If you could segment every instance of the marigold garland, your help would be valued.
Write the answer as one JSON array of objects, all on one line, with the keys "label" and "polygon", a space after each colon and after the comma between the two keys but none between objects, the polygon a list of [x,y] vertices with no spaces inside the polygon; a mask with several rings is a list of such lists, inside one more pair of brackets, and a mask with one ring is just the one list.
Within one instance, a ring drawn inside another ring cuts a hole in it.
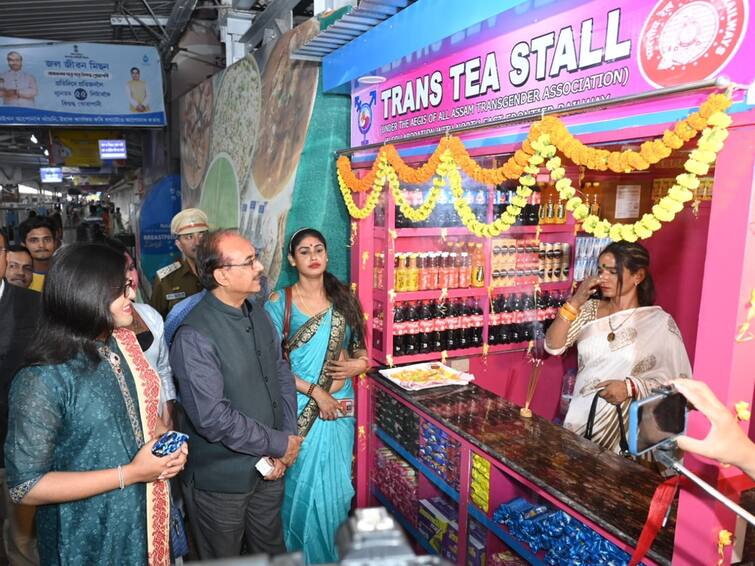
[{"label": "marigold garland", "polygon": [[[612,223],[595,215],[589,214],[589,208],[571,185],[571,180],[566,177],[559,157],[554,157],[545,163],[561,199],[566,200],[566,209],[572,211],[575,220],[582,223],[583,230],[600,238],[609,237],[614,241],[624,240],[632,242],[649,237],[662,226],[662,222],[669,222],[683,209],[684,203],[691,201],[694,197],[693,191],[701,184],[697,176],[706,174],[721,148],[728,134],[727,129],[731,122],[731,118],[722,112],[715,112],[706,119],[707,127],[703,130],[697,142],[697,149],[693,150],[684,165],[686,172],[677,176],[675,184],[669,188],[666,195],[652,208],[652,212],[646,214],[638,221],[632,224]],[[555,148],[548,134],[542,134],[533,145],[538,153],[545,155],[555,154]]]},{"label": "marigold garland", "polygon": [[[582,221],[584,230],[597,236],[632,241],[646,238],[661,227],[661,222],[669,222],[693,196],[692,192],[699,184],[698,176],[706,174],[723,145],[731,118],[724,113],[732,103],[728,94],[714,93],[709,96],[699,109],[664,132],[663,137],[644,142],[638,151],[610,151],[587,146],[573,136],[558,117],[548,116],[532,124],[527,138],[506,163],[496,168],[481,168],[470,155],[458,137],[445,136],[426,163],[416,168],[406,165],[393,144],[383,145],[369,171],[360,179],[352,169],[348,158],[341,156],[337,161],[338,184],[351,217],[363,219],[373,212],[386,181],[397,205],[405,216],[415,223],[428,218],[436,204],[447,176],[454,198],[454,205],[464,225],[475,235],[486,237],[496,236],[510,228],[526,203],[540,166],[545,163],[560,195],[577,221]],[[589,208],[576,193],[556,154],[557,150],[576,164],[594,170],[621,173],[644,170],[668,156],[700,133],[696,147],[685,164],[686,173],[677,176],[677,182],[648,214],[633,224],[612,223],[589,214]],[[497,185],[508,179],[520,179],[513,201],[501,215],[490,224],[479,221],[464,199],[459,170],[479,183]],[[422,184],[427,182],[436,174],[427,200],[418,208],[413,208],[401,194],[399,183]],[[364,192],[372,189],[363,208],[358,208],[350,192]]]}]

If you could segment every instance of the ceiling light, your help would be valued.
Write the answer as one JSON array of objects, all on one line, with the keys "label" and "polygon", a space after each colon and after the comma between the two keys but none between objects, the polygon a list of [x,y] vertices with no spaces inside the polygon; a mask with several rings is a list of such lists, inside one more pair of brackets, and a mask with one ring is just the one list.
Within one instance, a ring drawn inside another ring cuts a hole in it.
[{"label": "ceiling light", "polygon": [[37,144],[38,142],[38,140],[34,134],[33,133],[30,137],[30,141],[34,144]]},{"label": "ceiling light", "polygon": [[380,84],[386,81],[386,77],[378,75],[366,75],[358,78],[357,81],[358,83],[364,85]]}]

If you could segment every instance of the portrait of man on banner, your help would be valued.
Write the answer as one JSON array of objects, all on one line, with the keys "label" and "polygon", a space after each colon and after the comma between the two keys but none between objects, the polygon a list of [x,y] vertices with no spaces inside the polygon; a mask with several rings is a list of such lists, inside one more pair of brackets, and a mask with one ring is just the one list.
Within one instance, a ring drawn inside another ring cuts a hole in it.
[{"label": "portrait of man on banner", "polygon": [[35,99],[37,95],[37,82],[34,76],[23,71],[23,56],[17,51],[9,51],[6,57],[9,70],[0,74],[0,98],[1,96],[4,104],[9,106],[30,107],[35,106]]},{"label": "portrait of man on banner", "polygon": [[148,91],[146,82],[140,79],[140,71],[138,67],[133,67],[130,69],[131,77],[127,84],[127,93],[129,101],[129,105],[131,112],[149,112],[148,97]]}]

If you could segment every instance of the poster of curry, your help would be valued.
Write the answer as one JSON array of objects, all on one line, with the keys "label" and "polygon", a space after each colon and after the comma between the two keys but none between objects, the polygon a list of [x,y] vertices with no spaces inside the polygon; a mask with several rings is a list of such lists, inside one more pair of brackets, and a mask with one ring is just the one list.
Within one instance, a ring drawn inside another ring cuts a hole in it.
[{"label": "poster of curry", "polygon": [[316,96],[318,77],[318,64],[288,59],[288,53],[317,33],[316,21],[296,27],[278,41],[262,70],[251,55],[203,82],[180,99],[180,111],[182,194],[183,207],[197,206],[207,213],[213,227],[237,227],[257,248],[271,283],[275,284],[280,273],[287,215],[291,207],[295,179]]}]

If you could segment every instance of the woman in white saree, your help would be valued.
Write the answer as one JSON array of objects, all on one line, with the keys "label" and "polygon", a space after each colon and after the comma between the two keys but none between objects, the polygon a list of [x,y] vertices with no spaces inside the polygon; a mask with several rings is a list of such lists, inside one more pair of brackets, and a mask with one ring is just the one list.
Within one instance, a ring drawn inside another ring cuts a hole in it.
[{"label": "woman in white saree", "polygon": [[[619,242],[608,245],[598,258],[598,276],[586,278],[561,310],[546,334],[545,348],[552,355],[561,355],[576,342],[578,353],[578,372],[573,395],[564,423],[565,427],[579,435],[584,435],[593,398],[599,392],[592,431],[592,441],[615,452],[620,452],[620,430],[615,405],[620,406],[626,430],[628,410],[631,399],[648,397],[654,389],[674,379],[691,376],[691,368],[680,332],[673,318],[661,308],[653,305],[655,290],[649,270],[649,255],[644,247],[637,243]],[[599,288],[601,299],[591,299],[589,295]]]}]

